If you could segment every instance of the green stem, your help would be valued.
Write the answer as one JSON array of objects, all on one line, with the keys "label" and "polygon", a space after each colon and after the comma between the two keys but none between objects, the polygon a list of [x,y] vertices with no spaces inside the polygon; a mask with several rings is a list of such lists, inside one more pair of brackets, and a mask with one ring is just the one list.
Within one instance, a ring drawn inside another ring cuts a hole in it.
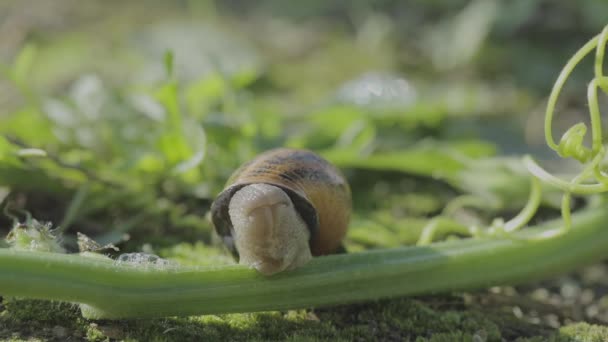
[{"label": "green stem", "polygon": [[608,185],[602,184],[578,184],[565,181],[554,176],[549,173],[541,167],[528,155],[523,157],[523,162],[527,169],[535,176],[545,182],[566,192],[583,195],[586,195],[602,193],[608,191]]},{"label": "green stem", "polygon": [[439,216],[429,221],[429,223],[424,227],[418,240],[416,244],[418,246],[426,246],[431,244],[438,233],[442,234],[449,233],[457,233],[462,235],[467,236],[471,235],[471,229],[468,227],[453,220],[443,217]]},{"label": "green stem", "polygon": [[442,215],[450,217],[454,215],[459,210],[465,207],[470,206],[476,208],[492,208],[497,207],[496,200],[489,200],[478,196],[472,195],[463,195],[455,198],[448,203],[447,204],[442,211]]},{"label": "green stem", "polygon": [[592,150],[594,154],[597,154],[602,147],[602,132],[601,115],[599,109],[597,91],[599,79],[595,77],[589,84],[587,93],[588,103],[590,114],[592,133]]},{"label": "green stem", "polygon": [[541,186],[540,181],[535,177],[531,177],[531,190],[528,201],[526,205],[519,214],[512,219],[505,223],[504,228],[504,232],[510,233],[520,229],[524,227],[532,218],[536,213],[541,202],[542,196]]},{"label": "green stem", "polygon": [[536,234],[560,228],[561,221],[553,221],[538,227],[514,233],[515,238],[467,239],[437,243],[422,247],[409,247],[316,258],[308,265],[298,270],[267,278],[241,266],[213,268],[180,267],[166,268],[141,268],[73,255],[13,251],[6,249],[0,250],[0,293],[6,295],[84,303],[83,314],[89,318],[134,318],[289,309],[332,305],[404,295],[411,295],[480,288],[498,284],[513,284],[537,279],[576,268],[584,264],[600,260],[608,256],[608,231],[605,227],[608,211],[604,208],[588,209],[573,216],[573,229],[568,233],[549,239],[525,239]]},{"label": "green stem", "polygon": [[549,147],[558,152],[559,147],[553,138],[552,129],[552,122],[556,105],[561,91],[567,79],[574,69],[587,54],[596,48],[600,35],[597,35],[576,52],[565,65],[553,86],[548,102],[545,115],[545,133],[546,141]]},{"label": "green stem", "polygon": [[599,79],[603,78],[603,65],[605,49],[605,46],[608,41],[608,25],[603,29],[598,38],[598,43],[596,51],[596,55],[594,67],[595,78]]}]

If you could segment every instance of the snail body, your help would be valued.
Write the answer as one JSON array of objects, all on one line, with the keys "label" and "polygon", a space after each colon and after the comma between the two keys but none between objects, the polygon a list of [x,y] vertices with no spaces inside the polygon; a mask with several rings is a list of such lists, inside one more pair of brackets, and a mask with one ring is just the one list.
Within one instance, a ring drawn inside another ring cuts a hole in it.
[{"label": "snail body", "polygon": [[227,183],[226,187],[218,196],[211,206],[212,221],[218,234],[239,263],[248,265],[267,275],[296,268],[308,262],[312,257],[334,253],[341,247],[341,243],[346,233],[351,213],[351,192],[347,182],[341,172],[324,159],[310,151],[294,149],[278,148],[261,154],[235,171]]}]

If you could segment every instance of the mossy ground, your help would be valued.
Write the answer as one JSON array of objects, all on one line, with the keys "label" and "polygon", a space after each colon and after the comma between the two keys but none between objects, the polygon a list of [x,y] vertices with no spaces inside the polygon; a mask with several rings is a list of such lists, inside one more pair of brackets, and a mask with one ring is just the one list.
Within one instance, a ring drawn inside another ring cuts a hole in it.
[{"label": "mossy ground", "polygon": [[43,301],[6,299],[0,317],[0,339],[11,341],[80,341],[110,341],[114,340],[137,341],[182,341],[197,340],[220,341],[313,341],[320,340],[343,341],[471,341],[576,341],[602,342],[608,338],[608,327],[583,323],[573,323],[557,329],[551,329],[545,326],[524,322],[494,311],[466,308],[460,296],[417,299],[400,298],[371,303],[322,309],[244,314],[212,315],[195,317],[124,321],[91,321],[81,318],[77,306]]}]

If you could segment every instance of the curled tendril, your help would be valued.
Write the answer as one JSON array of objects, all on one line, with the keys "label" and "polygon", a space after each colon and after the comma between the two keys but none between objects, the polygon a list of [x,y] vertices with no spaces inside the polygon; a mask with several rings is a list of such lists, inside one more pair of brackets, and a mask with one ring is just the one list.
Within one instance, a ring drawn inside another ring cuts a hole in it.
[{"label": "curled tendril", "polygon": [[557,152],[561,157],[568,158],[572,157],[583,163],[589,161],[592,157],[592,151],[583,145],[583,140],[587,130],[587,128],[585,124],[581,122],[573,126],[565,132],[560,141]]},{"label": "curled tendril", "polygon": [[[571,57],[562,70],[555,83],[550,94],[545,115],[545,136],[547,144],[563,158],[574,158],[584,165],[583,170],[569,182],[552,175],[541,167],[529,156],[524,156],[523,163],[532,174],[531,190],[527,204],[517,216],[506,222],[501,218],[496,218],[486,230],[475,226],[469,227],[446,218],[459,208],[469,205],[479,205],[480,201],[473,196],[463,196],[446,207],[444,215],[430,220],[423,230],[417,244],[424,245],[431,243],[435,234],[442,231],[449,231],[476,237],[493,236],[506,236],[526,225],[536,213],[541,201],[541,188],[539,179],[564,191],[561,206],[561,211],[564,222],[563,228],[544,232],[532,239],[544,239],[561,235],[569,231],[571,224],[571,199],[573,194],[595,194],[608,192],[608,176],[601,168],[601,164],[606,154],[606,149],[602,143],[601,116],[598,101],[598,88],[608,95],[608,77],[603,75],[603,62],[606,44],[608,40],[608,24],[600,34],[589,41]],[[557,145],[552,134],[552,126],[555,109],[562,88],[575,67],[595,49],[594,77],[587,88],[587,98],[589,109],[592,139],[592,147],[584,146],[584,139],[588,129],[585,123],[577,123],[565,132]],[[588,184],[589,179],[594,179],[595,183]]]},{"label": "curled tendril", "polygon": [[[564,222],[564,228],[560,234],[569,230],[571,223],[570,206],[572,194],[590,194],[608,192],[608,177],[601,168],[601,163],[607,153],[602,141],[602,134],[601,115],[598,102],[598,88],[608,95],[608,78],[603,73],[603,64],[606,45],[608,41],[608,24],[601,33],[588,42],[571,57],[564,67],[554,85],[548,101],[545,117],[545,137],[548,146],[557,152],[559,156],[566,158],[574,158],[585,166],[581,172],[569,182],[553,176],[542,168],[529,156],[524,157],[524,163],[530,172],[536,177],[564,191],[561,209]],[[589,84],[587,90],[587,98],[591,124],[592,144],[591,148],[584,145],[584,138],[587,132],[587,126],[583,123],[577,123],[565,132],[558,145],[554,141],[552,133],[552,125],[556,104],[563,86],[574,69],[584,57],[591,53],[595,48],[594,77]],[[595,182],[590,184],[592,178]]]}]

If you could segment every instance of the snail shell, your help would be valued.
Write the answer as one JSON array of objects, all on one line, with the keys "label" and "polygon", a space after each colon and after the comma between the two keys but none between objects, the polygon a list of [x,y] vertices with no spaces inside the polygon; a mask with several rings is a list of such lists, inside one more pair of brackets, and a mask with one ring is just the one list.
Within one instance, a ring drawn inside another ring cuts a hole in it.
[{"label": "snail shell", "polygon": [[267,275],[295,268],[304,264],[314,256],[334,253],[342,247],[341,242],[346,233],[351,213],[351,191],[341,172],[325,160],[311,151],[281,148],[265,152],[236,170],[227,183],[226,187],[218,196],[211,206],[212,220],[216,230],[239,263],[248,265]]}]

